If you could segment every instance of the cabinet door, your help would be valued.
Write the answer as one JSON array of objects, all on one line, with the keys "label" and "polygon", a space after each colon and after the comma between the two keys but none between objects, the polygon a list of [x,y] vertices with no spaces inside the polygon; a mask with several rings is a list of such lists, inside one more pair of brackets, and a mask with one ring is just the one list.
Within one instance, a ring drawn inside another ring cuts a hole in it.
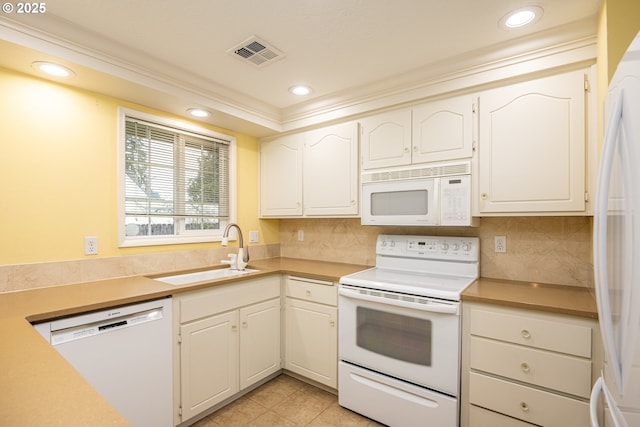
[{"label": "cabinet door", "polygon": [[290,135],[273,140],[261,143],[260,148],[260,213],[262,217],[302,216],[302,161],[303,139],[302,135]]},{"label": "cabinet door", "polygon": [[281,368],[280,363],[280,298],[279,298],[249,306],[239,310],[240,322],[240,389],[243,389],[277,371]]},{"label": "cabinet door", "polygon": [[285,368],[291,371],[333,388],[337,388],[337,308],[293,299],[287,297],[286,308],[286,333]]},{"label": "cabinet door", "polygon": [[303,203],[305,215],[357,215],[359,211],[358,205],[358,125],[355,121],[312,131],[305,134],[305,139],[303,180]]},{"label": "cabinet door", "polygon": [[480,212],[579,212],[585,210],[585,105],[584,74],[581,70],[569,73],[543,78],[492,90],[481,94],[479,104],[479,174]]},{"label": "cabinet door", "polygon": [[237,310],[210,317],[180,327],[181,345],[180,354],[182,413],[182,419],[186,420],[220,402],[238,392],[238,353]]},{"label": "cabinet door", "polygon": [[413,163],[441,161],[469,158],[472,156],[472,133],[473,105],[471,97],[458,97],[429,103],[413,108],[412,155]]},{"label": "cabinet door", "polygon": [[403,109],[360,119],[360,123],[362,131],[362,168],[367,169],[399,166],[411,164],[411,109]]}]

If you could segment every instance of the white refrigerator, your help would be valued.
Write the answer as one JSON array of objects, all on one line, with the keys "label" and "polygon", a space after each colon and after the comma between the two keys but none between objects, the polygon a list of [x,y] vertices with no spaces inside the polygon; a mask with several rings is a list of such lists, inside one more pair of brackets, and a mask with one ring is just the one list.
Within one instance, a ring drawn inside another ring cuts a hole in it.
[{"label": "white refrigerator", "polygon": [[605,132],[598,181],[594,221],[594,260],[595,288],[600,326],[605,352],[605,362],[601,377],[596,381],[591,396],[591,412],[592,426],[598,427],[597,411],[598,401],[604,402],[604,426],[609,427],[640,427],[640,34],[638,34],[623,57],[610,84],[605,101]]}]

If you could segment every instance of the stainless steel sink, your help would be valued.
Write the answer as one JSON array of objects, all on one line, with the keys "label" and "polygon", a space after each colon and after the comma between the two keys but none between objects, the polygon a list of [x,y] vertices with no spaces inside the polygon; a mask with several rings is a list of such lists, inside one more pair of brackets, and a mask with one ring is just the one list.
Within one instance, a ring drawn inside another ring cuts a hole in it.
[{"label": "stainless steel sink", "polygon": [[211,280],[226,278],[259,271],[255,269],[233,270],[229,268],[224,268],[222,269],[215,269],[167,276],[154,278],[154,280],[173,285],[182,285]]}]

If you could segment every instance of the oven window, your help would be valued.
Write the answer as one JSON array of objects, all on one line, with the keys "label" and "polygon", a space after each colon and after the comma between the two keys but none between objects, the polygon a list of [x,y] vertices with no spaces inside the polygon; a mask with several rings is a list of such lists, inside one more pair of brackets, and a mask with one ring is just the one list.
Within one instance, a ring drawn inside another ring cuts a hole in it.
[{"label": "oven window", "polygon": [[428,192],[425,188],[420,190],[397,191],[385,192],[373,192],[370,197],[371,201],[371,214],[383,216],[386,215],[428,215]]},{"label": "oven window", "polygon": [[357,346],[370,351],[399,360],[425,366],[431,366],[431,346],[432,324],[430,320],[416,318],[372,309],[364,307],[357,307],[356,317],[357,327]]}]

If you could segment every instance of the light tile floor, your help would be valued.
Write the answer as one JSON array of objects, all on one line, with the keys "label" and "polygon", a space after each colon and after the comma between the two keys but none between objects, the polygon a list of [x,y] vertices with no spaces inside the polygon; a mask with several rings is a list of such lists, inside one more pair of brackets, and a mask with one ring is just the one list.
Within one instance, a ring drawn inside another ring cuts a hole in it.
[{"label": "light tile floor", "polygon": [[338,405],[337,396],[284,374],[283,374],[194,424],[192,427],[299,427],[307,426],[314,427],[373,427],[382,425],[374,421],[361,416]]}]

